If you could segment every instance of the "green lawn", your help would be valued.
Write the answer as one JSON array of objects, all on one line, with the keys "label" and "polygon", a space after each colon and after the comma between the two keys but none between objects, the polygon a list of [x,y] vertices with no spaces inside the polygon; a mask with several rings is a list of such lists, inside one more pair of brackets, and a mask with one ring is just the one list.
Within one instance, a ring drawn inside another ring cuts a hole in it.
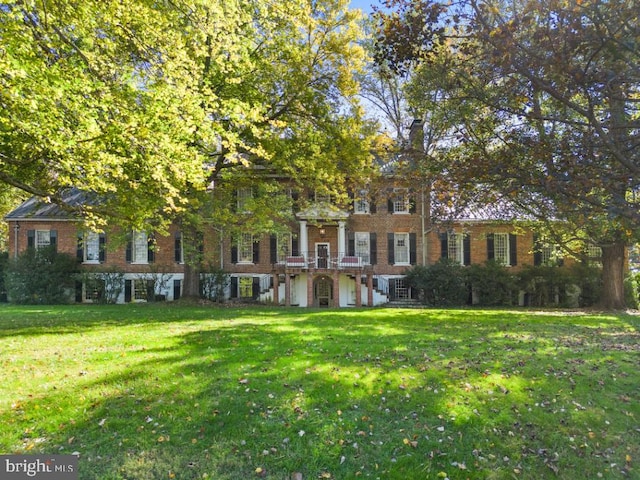
[{"label": "green lawn", "polygon": [[272,308],[223,308],[159,304],[118,306],[0,307],[0,453],[79,453],[80,479],[344,479],[367,478],[394,479],[581,479],[640,478],[640,317],[627,315],[540,313],[521,311],[363,309],[323,310]]}]

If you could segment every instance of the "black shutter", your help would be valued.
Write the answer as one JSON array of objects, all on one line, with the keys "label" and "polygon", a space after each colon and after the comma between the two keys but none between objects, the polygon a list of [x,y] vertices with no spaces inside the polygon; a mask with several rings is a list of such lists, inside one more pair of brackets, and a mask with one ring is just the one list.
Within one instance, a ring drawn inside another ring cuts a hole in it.
[{"label": "black shutter", "polygon": [[278,261],[277,239],[277,235],[271,235],[270,238],[270,263],[275,265]]},{"label": "black shutter", "polygon": [[410,256],[410,263],[411,265],[415,265],[417,260],[417,237],[415,233],[411,233],[409,234]]},{"label": "black shutter", "polygon": [[389,300],[391,301],[395,300],[396,296],[396,283],[395,279],[389,279],[388,282]]},{"label": "black shutter", "polygon": [[30,248],[35,248],[35,230],[28,230],[27,233],[27,247]]},{"label": "black shutter", "polygon": [[233,298],[237,298],[238,296],[238,277],[231,277],[230,288],[230,297]]},{"label": "black shutter", "polygon": [[99,234],[99,262],[104,263],[106,262],[106,236],[104,233],[100,233],[102,234]]},{"label": "black shutter", "polygon": [[389,233],[387,234],[388,246],[388,264],[392,266],[395,262],[394,249],[394,235],[393,233]]},{"label": "black shutter", "polygon": [[371,199],[370,201],[369,208],[370,213],[375,214],[373,213],[377,213],[377,207],[375,199]]},{"label": "black shutter", "polygon": [[446,233],[441,233],[440,235],[441,251],[441,258],[445,258],[444,259],[448,258],[448,234]]},{"label": "black shutter", "polygon": [[155,284],[154,280],[147,280],[146,285],[146,293],[147,301],[154,301],[155,299]]},{"label": "black shutter", "polygon": [[238,249],[237,244],[234,243],[231,248],[231,262],[234,264],[238,263]]},{"label": "black shutter", "polygon": [[260,292],[260,278],[258,277],[253,277],[252,282],[252,299],[254,300],[258,299]]},{"label": "black shutter", "polygon": [[147,253],[147,259],[148,263],[153,263],[155,260],[155,238],[153,235],[149,235],[147,242],[148,246]]},{"label": "black shutter", "polygon": [[495,258],[495,245],[494,234],[488,234],[487,237],[487,259],[490,260],[494,260]]},{"label": "black shutter", "polygon": [[514,234],[509,234],[509,243],[510,261],[510,265],[512,266],[516,266],[517,264],[517,236]]},{"label": "black shutter", "polygon": [[173,283],[173,299],[174,301],[180,299],[181,295],[181,280],[174,280]]},{"label": "black shutter", "polygon": [[82,303],[83,299],[83,294],[82,296],[83,289],[83,285],[81,281],[76,281],[75,284],[75,302],[80,303]]},{"label": "black shutter", "polygon": [[57,230],[50,230],[50,246],[54,249],[52,250],[57,251]]},{"label": "black shutter", "polygon": [[125,298],[125,303],[130,303],[132,300],[132,280],[125,280],[125,292],[124,290]]},{"label": "black shutter", "polygon": [[294,256],[298,256],[300,255],[299,248],[299,243],[298,238],[294,237],[293,239],[292,237],[292,246],[291,255]]},{"label": "black shutter", "polygon": [[258,264],[260,260],[259,256],[260,246],[260,242],[258,241],[254,241],[253,244],[252,260],[254,264]]},{"label": "black shutter", "polygon": [[370,264],[373,265],[377,264],[377,234],[372,232],[371,234],[370,232]]},{"label": "black shutter", "polygon": [[470,235],[466,234],[463,237],[463,257],[464,259],[463,264],[466,265],[471,265],[471,239]]},{"label": "black shutter", "polygon": [[177,232],[174,237],[174,261],[177,263],[181,263],[183,262],[182,247],[182,234],[181,232]]},{"label": "black shutter", "polygon": [[128,238],[126,246],[125,256],[126,262],[131,263],[132,261],[132,253],[133,245],[131,235],[129,235]]},{"label": "black shutter", "polygon": [[348,237],[347,246],[347,250],[346,254],[349,256],[354,256],[355,254],[355,233],[350,231],[349,231],[347,235]]},{"label": "black shutter", "polygon": [[232,202],[231,211],[234,213],[238,213],[238,193],[237,189],[234,189],[232,193]]},{"label": "black shutter", "polygon": [[77,259],[80,263],[84,261],[84,235],[80,232],[77,237],[77,248],[76,255]]},{"label": "black shutter", "polygon": [[416,212],[416,202],[414,198],[412,196],[409,200],[409,213],[411,214],[415,214]]},{"label": "black shutter", "polygon": [[389,198],[388,200],[387,198],[387,210],[390,214],[394,213],[394,204],[393,199]]}]

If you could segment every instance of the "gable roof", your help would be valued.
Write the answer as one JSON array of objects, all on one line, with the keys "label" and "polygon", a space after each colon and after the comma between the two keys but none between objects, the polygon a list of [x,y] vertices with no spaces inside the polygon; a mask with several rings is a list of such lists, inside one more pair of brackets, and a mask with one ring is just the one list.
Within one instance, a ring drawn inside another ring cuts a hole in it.
[{"label": "gable roof", "polygon": [[38,197],[32,197],[5,216],[5,220],[9,221],[14,220],[74,220],[79,217],[73,212],[87,205],[95,204],[95,195],[89,193],[76,188],[70,188],[60,193],[61,202],[54,203]]}]

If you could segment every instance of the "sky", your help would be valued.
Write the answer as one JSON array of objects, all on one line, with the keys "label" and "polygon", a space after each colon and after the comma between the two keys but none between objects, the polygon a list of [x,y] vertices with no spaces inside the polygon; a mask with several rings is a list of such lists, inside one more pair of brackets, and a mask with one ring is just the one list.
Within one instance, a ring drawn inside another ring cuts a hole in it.
[{"label": "sky", "polygon": [[362,11],[366,13],[370,13],[372,10],[370,5],[379,3],[378,0],[351,0],[350,5],[351,8],[358,8],[362,10]]}]

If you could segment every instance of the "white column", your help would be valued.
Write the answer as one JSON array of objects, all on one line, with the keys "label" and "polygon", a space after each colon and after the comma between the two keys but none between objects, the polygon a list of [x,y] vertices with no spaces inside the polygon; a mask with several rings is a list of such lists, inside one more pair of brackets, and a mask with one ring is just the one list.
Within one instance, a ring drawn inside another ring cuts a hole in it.
[{"label": "white column", "polygon": [[300,232],[299,243],[300,255],[303,255],[305,258],[305,260],[308,259],[308,237],[307,222],[304,220],[300,220]]},{"label": "white column", "polygon": [[345,256],[347,253],[346,242],[345,225],[346,225],[345,221],[338,221],[338,252],[339,256]]}]

